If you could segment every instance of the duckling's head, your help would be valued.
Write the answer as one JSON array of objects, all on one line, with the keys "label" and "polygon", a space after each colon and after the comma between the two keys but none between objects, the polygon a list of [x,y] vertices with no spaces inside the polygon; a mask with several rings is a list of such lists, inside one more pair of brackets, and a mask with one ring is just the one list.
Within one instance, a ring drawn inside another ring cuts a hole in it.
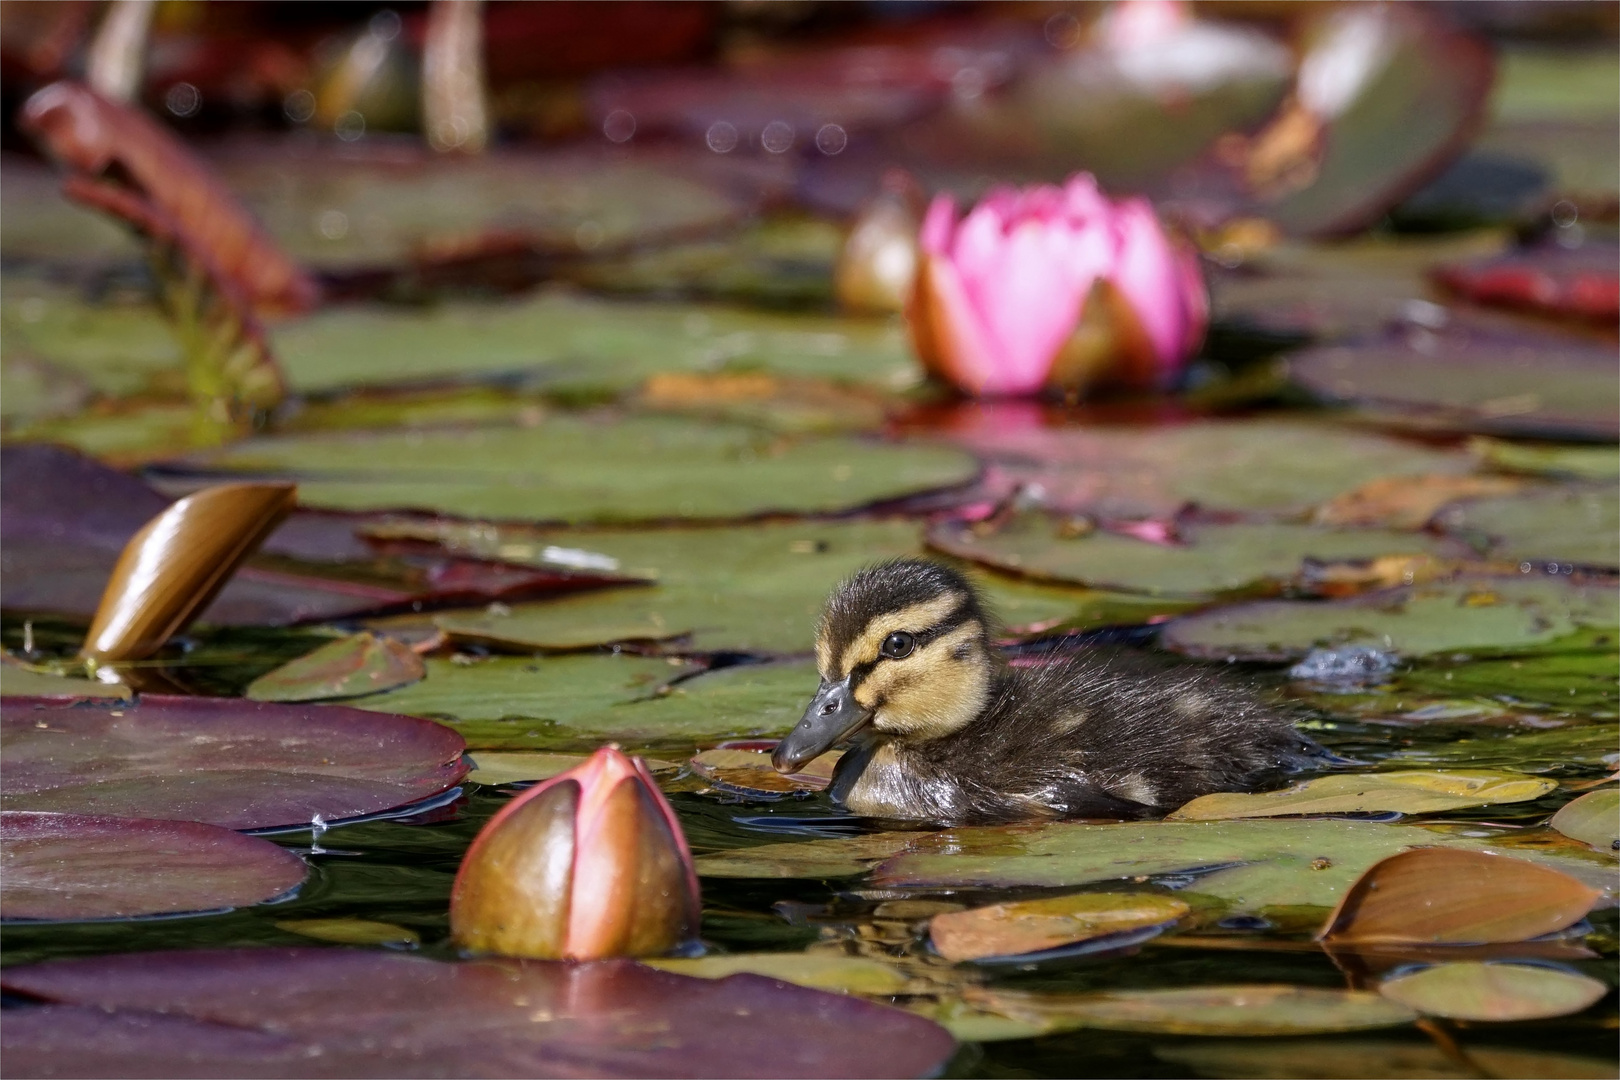
[{"label": "duckling's head", "polygon": [[981,713],[989,700],[994,664],[987,619],[979,592],[961,573],[937,563],[908,557],[868,567],[836,587],[827,603],[818,628],[816,653],[821,685],[799,724],[778,744],[772,762],[779,771],[791,772],[868,725],[881,735],[908,742],[926,741],[958,731]]}]

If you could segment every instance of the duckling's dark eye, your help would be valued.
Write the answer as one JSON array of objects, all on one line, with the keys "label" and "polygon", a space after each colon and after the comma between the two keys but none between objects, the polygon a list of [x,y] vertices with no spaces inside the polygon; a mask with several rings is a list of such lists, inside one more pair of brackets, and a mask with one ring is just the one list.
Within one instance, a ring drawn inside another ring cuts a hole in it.
[{"label": "duckling's dark eye", "polygon": [[882,644],[880,651],[885,658],[898,659],[908,656],[913,650],[915,646],[915,640],[912,634],[902,631],[897,631],[889,635]]}]

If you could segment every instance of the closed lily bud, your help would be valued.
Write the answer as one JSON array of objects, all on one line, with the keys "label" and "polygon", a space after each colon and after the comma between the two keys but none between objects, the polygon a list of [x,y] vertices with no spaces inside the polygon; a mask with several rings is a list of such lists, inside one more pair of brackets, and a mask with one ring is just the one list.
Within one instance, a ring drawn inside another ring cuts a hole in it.
[{"label": "closed lily bud", "polygon": [[902,170],[891,170],[884,178],[881,191],[861,209],[846,238],[835,267],[834,282],[836,297],[844,310],[876,314],[901,313],[914,286],[918,257],[918,234],[925,198],[916,181]]},{"label": "closed lily bud", "polygon": [[459,946],[473,951],[545,959],[582,959],[651,955],[667,951],[696,934],[700,913],[699,890],[691,856],[676,817],[642,761],[609,746],[596,751],[587,761],[530,789],[496,814],[476,837],[457,872],[450,904],[451,935]]},{"label": "closed lily bud", "polygon": [[1167,388],[1200,344],[1208,319],[1207,297],[1195,252],[1166,233],[1149,203],[1141,198],[1109,201],[1089,174],[1076,174],[1064,187],[995,188],[960,221],[952,197],[940,194],[931,204],[920,233],[921,262],[906,314],[913,343],[926,370],[974,397],[1023,396],[1049,391],[1075,396],[1104,383],[1144,390]]}]

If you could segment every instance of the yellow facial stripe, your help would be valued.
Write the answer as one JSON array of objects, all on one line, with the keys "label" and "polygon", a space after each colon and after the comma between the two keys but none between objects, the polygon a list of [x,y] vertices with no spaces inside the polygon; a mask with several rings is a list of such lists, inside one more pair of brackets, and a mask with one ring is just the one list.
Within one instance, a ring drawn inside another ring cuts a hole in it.
[{"label": "yellow facial stripe", "polygon": [[874,722],[878,730],[920,739],[936,738],[960,729],[984,709],[988,688],[983,655],[958,659],[953,655],[959,646],[977,640],[984,631],[975,619],[945,635],[903,660],[879,664],[855,689],[855,699],[866,708],[880,708]]},{"label": "yellow facial stripe", "polygon": [[844,651],[839,659],[838,672],[840,678],[858,664],[875,661],[884,640],[892,633],[902,630],[918,633],[929,629],[944,620],[966,600],[965,596],[953,592],[874,619]]}]

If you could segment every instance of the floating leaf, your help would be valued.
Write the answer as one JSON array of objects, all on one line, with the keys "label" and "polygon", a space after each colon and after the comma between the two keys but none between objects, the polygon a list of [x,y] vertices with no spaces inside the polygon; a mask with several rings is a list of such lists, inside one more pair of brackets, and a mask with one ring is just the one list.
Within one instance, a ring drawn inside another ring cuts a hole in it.
[{"label": "floating leaf", "polygon": [[1340,901],[1319,937],[1327,944],[1453,944],[1521,941],[1561,930],[1582,918],[1600,895],[1598,891],[1557,870],[1520,859],[1479,851],[1422,848],[1387,857],[1366,870]]},{"label": "floating leaf", "polygon": [[690,628],[665,624],[654,612],[641,622],[547,617],[552,614],[548,605],[520,606],[516,609],[503,604],[481,612],[453,613],[436,617],[433,624],[458,642],[504,647],[515,647],[538,653],[565,653],[622,644],[656,644],[682,638],[690,634]]},{"label": "floating leaf", "polygon": [[1326,401],[1352,405],[1369,418],[1421,429],[1550,438],[1613,441],[1620,432],[1620,381],[1608,350],[1579,338],[1521,333],[1510,335],[1462,327],[1437,332],[1426,330],[1347,345],[1324,345],[1293,354],[1288,361],[1292,380]]},{"label": "floating leaf", "polygon": [[1620,789],[1604,788],[1583,795],[1562,807],[1552,818],[1549,824],[1563,834],[1587,844],[1598,851],[1613,853],[1620,852]]},{"label": "floating leaf", "polygon": [[1173,651],[1199,657],[1281,661],[1301,657],[1313,648],[1362,643],[1409,658],[1465,650],[1522,651],[1545,647],[1550,649],[1582,627],[1610,630],[1617,626],[1615,592],[1601,585],[1579,585],[1558,577],[1527,576],[1497,578],[1474,577],[1383,591],[1331,602],[1281,600],[1232,605],[1177,618],[1166,626],[1160,642]]},{"label": "floating leaf", "polygon": [[[466,778],[473,782],[488,785],[499,785],[548,779],[580,764],[585,760],[585,755],[535,752],[502,752],[480,751],[475,756],[467,755],[472,770]],[[680,766],[675,763],[643,758],[643,762],[652,773],[677,770]]]},{"label": "floating leaf", "polygon": [[871,959],[827,953],[742,953],[738,954],[714,954],[693,958],[654,958],[641,961],[647,966],[683,975],[717,980],[740,973],[749,973],[819,990],[850,994],[885,997],[905,992],[910,979],[896,967]]},{"label": "floating leaf", "polygon": [[1607,446],[1579,446],[1552,444],[1527,444],[1480,437],[1470,440],[1469,448],[1486,465],[1501,472],[1600,481],[1620,480],[1620,449]]},{"label": "floating leaf", "polygon": [[210,474],[297,475],[302,505],[347,510],[418,509],[474,517],[575,522],[680,518],[711,519],[779,511],[805,513],[849,509],[880,500],[961,484],[973,477],[978,467],[967,455],[946,448],[861,442],[853,439],[814,438],[781,444],[750,427],[655,417],[615,420],[559,415],[534,428],[290,437],[247,441],[192,462]]},{"label": "floating leaf", "polygon": [[[269,841],[198,822],[10,811],[0,813],[3,867],[0,883],[0,918],[69,921],[207,912],[265,902],[280,897],[301,884],[309,870],[299,857]],[[8,787],[17,782],[8,772]]]},{"label": "floating leaf", "polygon": [[1557,787],[1553,781],[1502,773],[1386,772],[1366,774],[1325,776],[1302,782],[1283,790],[1254,794],[1227,792],[1211,794],[1194,799],[1168,816],[1168,820],[1198,821],[1295,815],[1396,812],[1410,814],[1435,812],[1473,806],[1520,802],[1538,798]]},{"label": "floating leaf", "polygon": [[1620,493],[1611,485],[1594,489],[1555,489],[1499,498],[1471,499],[1441,512],[1436,522],[1448,531],[1461,536],[1476,534],[1486,537],[1488,553],[1495,558],[1539,565],[1548,561],[1609,570],[1620,567]]},{"label": "floating leaf", "polygon": [[746,974],[718,980],[695,979],[621,960],[582,964],[487,960],[447,963],[376,950],[263,948],[135,954],[60,961],[5,970],[4,988],[52,1003],[9,1015],[0,1038],[10,1072],[25,1076],[49,1070],[84,1075],[224,1076],[251,1072],[282,1076],[435,1073],[550,1075],[585,1071],[602,1077],[722,1073],[737,1076],[919,1076],[937,1073],[955,1052],[954,1040],[936,1024],[898,1009]]},{"label": "floating leaf", "polygon": [[407,645],[395,638],[366,633],[345,636],[256,678],[245,690],[244,696],[251,700],[293,702],[354,697],[395,688],[419,681],[426,673],[422,659]]},{"label": "floating leaf", "polygon": [[114,568],[86,638],[83,656],[99,662],[138,660],[151,656],[206,608],[237,567],[290,512],[296,499],[296,488],[290,484],[228,484],[207,488],[181,499],[153,519],[130,539]]},{"label": "floating leaf", "polygon": [[1182,1035],[1273,1036],[1359,1030],[1403,1025],[1417,1017],[1409,1008],[1372,993],[1275,984],[1203,986],[1189,989],[1124,991],[1078,995],[1041,994],[997,989],[975,991],[968,996],[971,1004],[1027,1022],[1044,1024],[1051,1030],[1086,1028]]},{"label": "floating leaf", "polygon": [[414,947],[421,941],[417,932],[389,923],[362,919],[340,918],[313,918],[305,919],[277,920],[274,925],[279,929],[301,936],[342,945],[396,947]]},{"label": "floating leaf", "polygon": [[1180,531],[1181,544],[1163,544],[1095,530],[1078,537],[1067,537],[1065,521],[1043,515],[1024,515],[998,529],[981,535],[971,527],[948,521],[929,530],[929,543],[942,552],[1036,578],[1108,589],[1191,596],[1232,591],[1263,583],[1284,583],[1296,578],[1307,560],[1325,561],[1372,558],[1396,553],[1439,554],[1443,547],[1420,535],[1382,530],[1336,530],[1286,523],[1193,526]]},{"label": "floating leaf", "polygon": [[315,817],[330,821],[387,811],[444,792],[465,775],[460,735],[432,722],[330,705],[298,706],[147,694],[136,704],[69,705],[44,699],[7,698],[0,719],[6,765],[5,809],[107,814],[203,821],[239,830],[306,825]]},{"label": "floating leaf", "polygon": [[1445,963],[1380,983],[1378,990],[1383,996],[1425,1014],[1465,1020],[1498,1022],[1552,1018],[1584,1010],[1608,994],[1607,983],[1562,970],[1514,964],[1469,963]]},{"label": "floating leaf", "polygon": [[1576,778],[1590,777],[1596,770],[1613,771],[1617,731],[1612,724],[1586,724],[1541,731],[1468,732],[1451,741],[1420,744],[1394,751],[1384,759],[1385,765],[1416,768],[1511,769],[1526,773]]},{"label": "floating leaf", "polygon": [[[1459,662],[1433,660],[1400,673],[1394,681],[1398,689],[1451,698],[1483,697],[1521,707],[1552,712],[1615,717],[1617,706],[1616,672],[1620,665],[1613,646],[1617,636],[1609,636],[1607,649],[1599,640],[1605,634],[1588,632],[1585,638],[1570,639],[1571,651],[1531,656],[1476,659],[1471,657]],[[1584,641],[1597,647],[1586,650],[1576,648]]]},{"label": "floating leaf", "polygon": [[1169,925],[1191,911],[1186,902],[1155,893],[1102,893],[1088,893],[996,905],[936,915],[929,921],[930,937],[935,950],[950,961],[977,960],[1042,952],[1098,937]]},{"label": "floating leaf", "polygon": [[1540,314],[1605,324],[1620,321],[1620,278],[1615,269],[1620,253],[1614,244],[1593,240],[1569,249],[1555,243],[1523,249],[1495,259],[1445,265],[1435,269],[1434,278],[1441,285],[1478,303],[1524,309]]},{"label": "floating leaf", "polygon": [[[1153,1052],[1158,1058],[1211,1077],[1298,1078],[1353,1076],[1371,1080],[1402,1080],[1417,1076],[1443,1080],[1475,1080],[1478,1071],[1453,1059],[1430,1041],[1354,1041],[1344,1040],[1220,1041],[1156,1046]],[[1470,1044],[1466,1055],[1494,1076],[1560,1080],[1611,1080],[1615,1068],[1609,1061],[1550,1052],[1481,1046]]]},{"label": "floating leaf", "polygon": [[1019,483],[1039,485],[1045,504],[1059,511],[1084,512],[1105,519],[1169,519],[1191,502],[1211,510],[1302,514],[1317,505],[1378,478],[1401,473],[1441,474],[1469,472],[1473,462],[1464,454],[1428,448],[1381,435],[1287,418],[1201,421],[1165,426],[1048,425],[1039,409],[1024,403],[991,403],[963,407],[954,424],[941,435],[989,460],[1009,490]]},{"label": "floating leaf", "polygon": [[791,793],[806,793],[825,790],[831,783],[833,769],[842,754],[838,752],[825,753],[796,772],[786,774],[778,773],[771,765],[769,748],[743,748],[730,743],[719,748],[703,751],[691,758],[691,767],[696,774],[726,790],[767,797],[774,797]]},{"label": "floating leaf", "polygon": [[1317,508],[1313,518],[1320,524],[1339,526],[1381,526],[1398,529],[1420,529],[1446,504],[1459,499],[1508,494],[1518,491],[1522,484],[1504,477],[1431,475],[1383,477],[1343,494]]},{"label": "floating leaf", "polygon": [[28,667],[7,656],[0,660],[0,693],[7,697],[22,696],[49,698],[110,698],[128,700],[133,697],[134,692],[130,687],[120,683],[103,683],[82,677],[82,672],[74,675],[58,674]]},{"label": "floating leaf", "polygon": [[[653,588],[617,590],[538,604],[515,604],[501,617],[440,617],[438,624],[453,634],[481,635],[481,640],[514,649],[533,650],[554,642],[605,643],[627,633],[658,637],[689,631],[681,650],[804,653],[811,647],[815,622],[829,593],[841,579],[874,560],[920,552],[919,525],[909,519],[884,520],[775,522],[693,528],[549,530],[442,523],[424,528],[392,524],[378,528],[372,535],[434,538],[452,553],[519,562],[541,561],[548,550],[582,549],[612,557],[627,572],[645,573],[657,579]],[[1092,597],[993,578],[985,583],[987,599],[1005,625],[1017,628],[1086,617],[1088,600],[1112,601],[1111,595]]]}]

